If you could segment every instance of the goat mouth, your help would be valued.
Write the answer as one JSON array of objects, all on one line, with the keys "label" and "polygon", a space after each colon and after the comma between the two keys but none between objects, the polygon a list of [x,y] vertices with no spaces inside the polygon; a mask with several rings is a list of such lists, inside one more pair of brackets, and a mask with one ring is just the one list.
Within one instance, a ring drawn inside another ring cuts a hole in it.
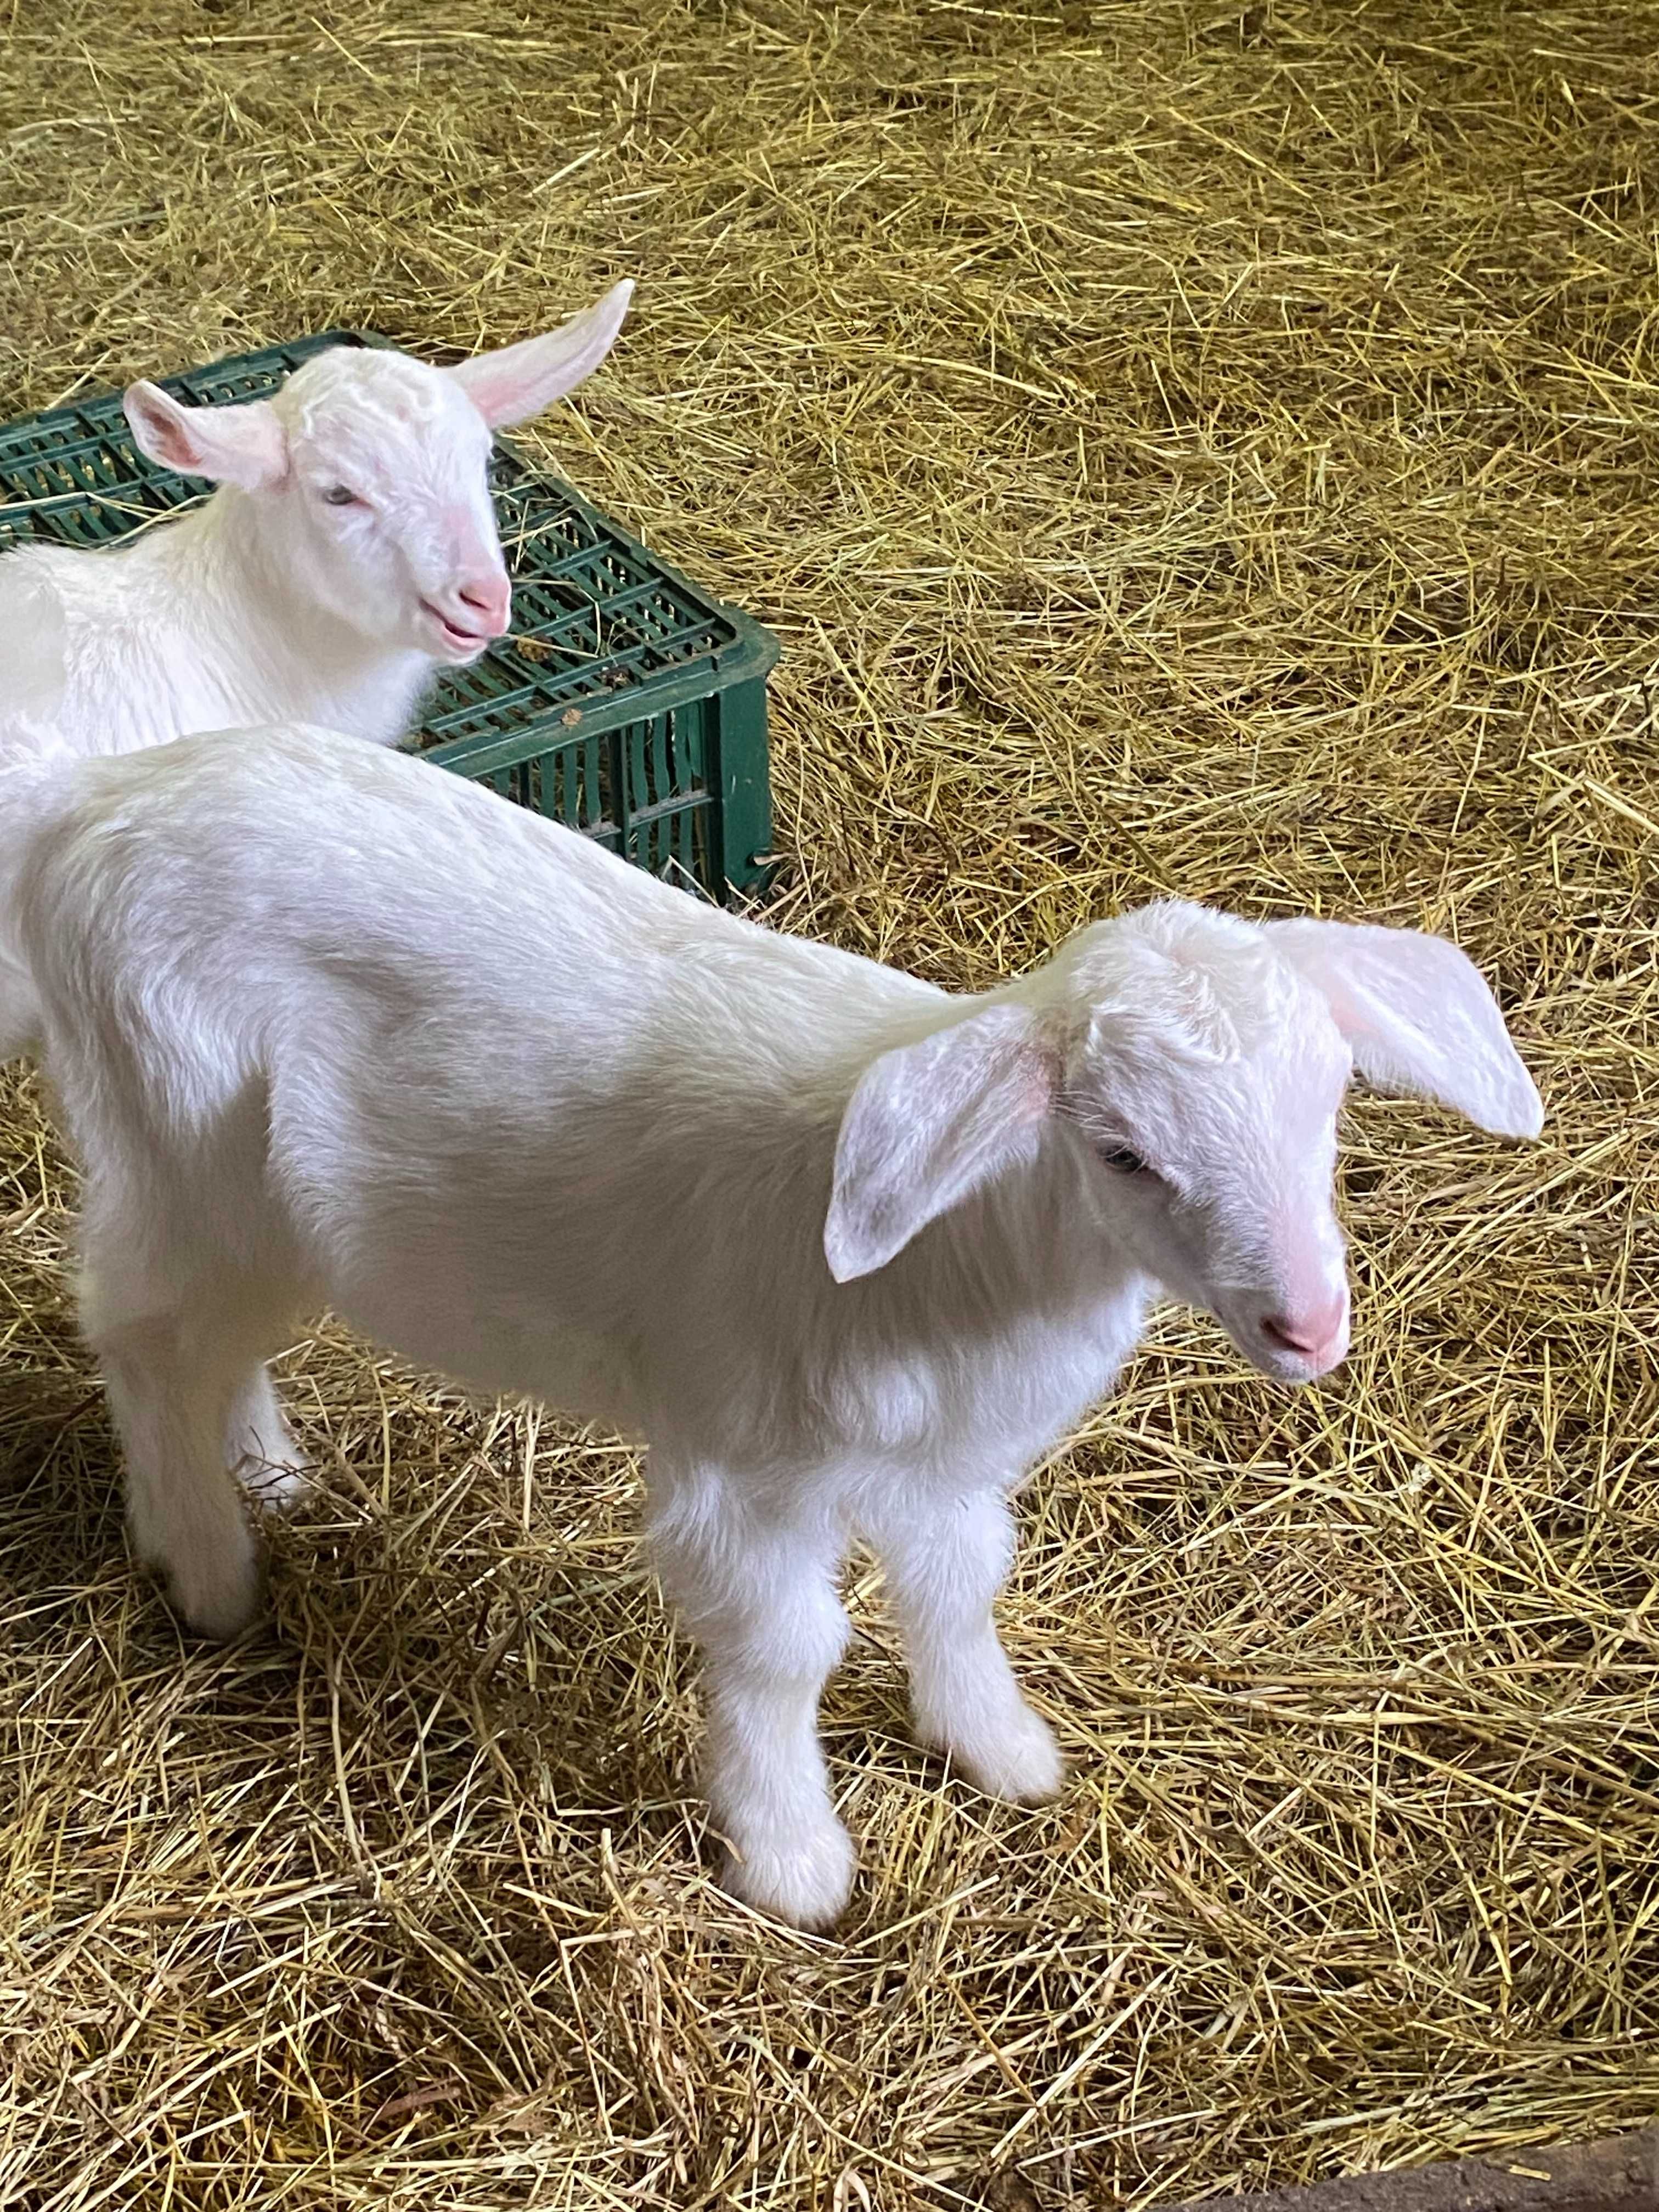
[{"label": "goat mouth", "polygon": [[1258,1370],[1277,1382],[1296,1389],[1322,1380],[1342,1364],[1347,1352],[1346,1340],[1340,1352],[1328,1345],[1312,1353],[1281,1348],[1270,1340],[1264,1346],[1255,1346],[1237,1339],[1240,1348]]},{"label": "goat mouth", "polygon": [[445,644],[459,656],[469,657],[483,649],[490,641],[490,634],[467,629],[453,623],[430,603],[422,599],[420,603],[422,610],[435,625]]}]

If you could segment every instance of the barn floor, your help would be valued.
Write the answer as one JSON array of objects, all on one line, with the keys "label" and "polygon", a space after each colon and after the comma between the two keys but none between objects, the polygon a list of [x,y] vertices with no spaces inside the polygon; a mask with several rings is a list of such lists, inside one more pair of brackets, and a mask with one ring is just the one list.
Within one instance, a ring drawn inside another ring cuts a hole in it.
[{"label": "barn floor", "polygon": [[325,1333],[286,1363],[322,1492],[273,1545],[269,1628],[230,1651],[189,1645],[125,1557],[112,1446],[69,1308],[70,1181],[21,1079],[1,1096],[0,2204],[21,2208],[346,2208],[1110,2206],[1581,2137],[1641,2123],[1659,2106],[1659,968],[1655,967],[1659,618],[1659,15],[1638,0],[1047,0],[532,6],[530,0],[67,0],[0,10],[0,412],[343,320],[434,351],[526,335],[633,272],[641,288],[619,353],[543,441],[582,490],[782,635],[774,723],[785,926],[977,987],[1032,959],[1080,921],[1170,890],[1262,915],[1314,908],[1454,932],[1493,977],[1550,1107],[1544,1142],[1509,1150],[1431,1110],[1355,1097],[1343,1170],[1358,1298],[1354,1356],[1323,1389],[1291,1397],[1249,1377],[1212,1327],[1174,1315],[1090,1431],[1034,1482],[1005,1624],[1017,1665],[1072,1755],[1064,1802],[1038,1814],[988,1802],[914,1750],[874,1579],[854,1589],[862,1640],[825,1703],[836,1784],[864,1855],[854,1914],[834,1941],[783,1933],[732,1905],[703,1871],[690,1665],[631,1550],[638,1484],[624,1451],[525,1411],[479,1409]]}]

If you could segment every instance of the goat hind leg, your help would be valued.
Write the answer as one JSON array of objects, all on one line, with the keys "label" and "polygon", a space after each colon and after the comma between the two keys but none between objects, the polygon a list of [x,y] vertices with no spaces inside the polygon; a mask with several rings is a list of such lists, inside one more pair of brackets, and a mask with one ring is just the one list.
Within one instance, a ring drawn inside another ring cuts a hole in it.
[{"label": "goat hind leg", "polygon": [[222,1281],[170,1283],[117,1267],[92,1270],[86,1299],[86,1332],[100,1364],[126,1460],[129,1529],[136,1557],[164,1574],[173,1601],[191,1626],[209,1636],[228,1638],[246,1626],[258,1607],[258,1555],[240,1486],[227,1464],[234,1424],[250,1409],[275,1406],[258,1358],[270,1345],[269,1313],[263,1302],[238,1297]]}]

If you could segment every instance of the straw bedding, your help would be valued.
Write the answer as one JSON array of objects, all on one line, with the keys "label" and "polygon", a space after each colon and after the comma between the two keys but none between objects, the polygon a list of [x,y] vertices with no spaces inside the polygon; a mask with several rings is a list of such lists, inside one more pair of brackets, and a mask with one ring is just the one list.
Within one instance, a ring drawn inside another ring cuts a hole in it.
[{"label": "straw bedding", "polygon": [[72,1325],[65,1250],[74,1192],[27,1079],[4,1079],[0,1485],[0,2203],[51,2212],[118,2207],[1107,2206],[1588,2135],[1646,2118],[1659,2097],[1659,1536],[1655,859],[1659,16],[1643,3],[1338,4],[1313,0],[558,5],[375,0],[12,0],[0,68],[0,401],[5,410],[339,320],[440,354],[526,334],[632,272],[641,293],[613,364],[545,429],[545,449],[589,495],[783,635],[774,742],[785,881],[774,918],[966,987],[1018,969],[1080,921],[1170,890],[1262,914],[1314,908],[1452,931],[1494,978],[1552,1115],[1540,1146],[1509,1151],[1426,1109],[1355,1098],[1342,1171],[1358,1294],[1354,1356],[1316,1393],[1279,1395],[1245,1374],[1212,1325],[1171,1315],[1113,1403],[1032,1485],[1006,1638],[1073,1762],[1064,1802],[1037,1814],[987,1802],[911,1747],[877,1581],[854,1579],[860,1644],[825,1701],[835,1783],[865,1865],[848,1926],[814,1942],[746,1916],[702,1871],[690,1668],[631,1551],[636,1474],[613,1443],[521,1409],[481,1408],[325,1331],[286,1362],[321,1493],[274,1542],[269,1628],[229,1652],[188,1645],[124,1556],[112,1443]]}]

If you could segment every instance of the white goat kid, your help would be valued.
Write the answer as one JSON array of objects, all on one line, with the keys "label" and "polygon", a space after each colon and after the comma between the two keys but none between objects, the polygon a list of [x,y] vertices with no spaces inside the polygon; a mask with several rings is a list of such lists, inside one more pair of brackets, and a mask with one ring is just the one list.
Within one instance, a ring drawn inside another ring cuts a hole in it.
[{"label": "white goat kid", "polygon": [[648,1541],[665,1585],[704,1650],[709,1796],[744,1897],[802,1924],[830,1923],[848,1897],[853,1848],[833,1809],[814,1716],[848,1632],[836,1584],[853,1540],[874,1546],[908,1639],[917,1729],[988,1791],[1035,1801],[1057,1790],[1062,1768],[1052,1733],[1018,1692],[992,1619],[1014,1542],[1008,1500],[1025,1473],[1111,1385],[1161,1288],[1218,1316],[1246,1359],[1273,1377],[1304,1382],[1343,1358],[1349,1328],[1343,1242],[1332,1207],[1337,1109],[1351,1073],[1444,1102],[1497,1133],[1535,1134],[1542,1109],[1480,974],[1451,944],[1413,933],[1299,920],[1263,926],[1173,902],[1086,927],[1023,980],[971,998],[700,905],[568,832],[405,757],[292,728],[78,766],[21,872],[16,923],[45,1011],[46,1065],[84,1167],[85,1318],[126,1448],[132,1537],[198,1629],[235,1632],[256,1607],[256,1554],[233,1468],[245,1450],[280,1459],[285,1443],[262,1362],[304,1314],[328,1304],[373,1338],[485,1390],[533,1394],[647,1439]]},{"label": "white goat kid", "polygon": [[7,696],[0,704],[0,763],[41,753],[122,753],[185,734],[282,720],[306,720],[389,744],[404,734],[438,667],[468,663],[509,628],[511,592],[487,483],[491,429],[528,419],[580,384],[606,356],[633,291],[627,281],[559,330],[443,370],[380,349],[333,348],[302,364],[269,401],[187,408],[150,382],[131,386],[125,406],[137,446],[156,463],[221,487],[204,506],[107,551],[31,544],[0,559],[0,633],[9,643]]}]

